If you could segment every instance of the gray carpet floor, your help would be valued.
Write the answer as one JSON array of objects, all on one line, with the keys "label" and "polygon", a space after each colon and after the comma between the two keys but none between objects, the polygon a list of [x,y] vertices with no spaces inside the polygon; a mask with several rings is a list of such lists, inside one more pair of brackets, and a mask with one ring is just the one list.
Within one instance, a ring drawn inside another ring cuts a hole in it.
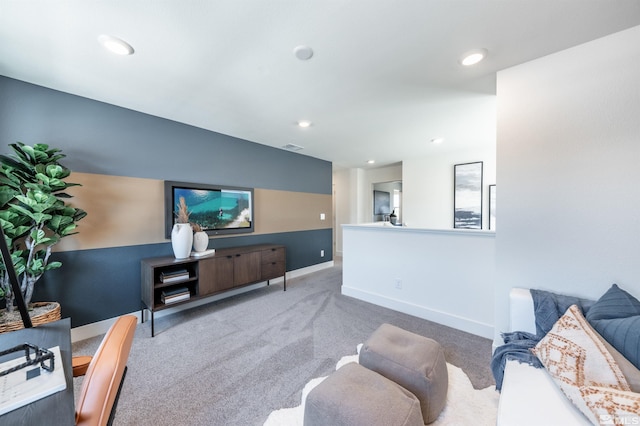
[{"label": "gray carpet floor", "polygon": [[[434,339],[443,345],[447,362],[464,369],[477,390],[494,384],[489,365],[491,354],[490,340],[341,295],[342,271],[340,259],[336,259],[335,267],[288,280],[286,293],[282,291],[282,284],[276,284],[158,319],[155,324],[156,337],[150,337],[150,322],[138,324],[128,364],[128,370],[115,418],[115,425],[262,425],[272,410],[299,405],[303,386],[311,379],[329,374],[342,356],[356,354],[356,344],[364,342],[379,325],[386,322]],[[73,344],[74,355],[93,354],[103,337],[99,336]],[[73,381],[77,397],[81,384],[81,377]]]}]

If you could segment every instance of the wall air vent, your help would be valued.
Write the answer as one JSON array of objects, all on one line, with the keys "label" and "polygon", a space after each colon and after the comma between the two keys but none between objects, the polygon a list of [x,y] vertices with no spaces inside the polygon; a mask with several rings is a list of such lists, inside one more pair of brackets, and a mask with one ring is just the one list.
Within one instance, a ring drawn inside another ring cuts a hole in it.
[{"label": "wall air vent", "polygon": [[291,151],[299,151],[305,148],[302,148],[304,147],[294,144],[290,143],[285,145],[281,148]]}]

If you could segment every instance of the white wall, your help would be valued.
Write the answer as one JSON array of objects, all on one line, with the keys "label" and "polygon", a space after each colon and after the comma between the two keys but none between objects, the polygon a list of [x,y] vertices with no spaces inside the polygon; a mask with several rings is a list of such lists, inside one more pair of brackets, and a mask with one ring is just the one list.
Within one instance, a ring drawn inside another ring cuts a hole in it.
[{"label": "white wall", "polygon": [[346,224],[368,223],[372,221],[373,203],[373,183],[402,180],[402,164],[392,165],[392,166],[369,169],[343,169],[334,171],[333,180],[335,191],[335,255],[342,256],[342,229],[341,225]]},{"label": "white wall", "polygon": [[334,255],[342,256],[342,228],[341,224],[348,223],[355,223],[357,219],[356,212],[357,212],[356,201],[350,194],[355,193],[356,189],[351,187],[356,181],[354,175],[356,169],[342,169],[333,172],[334,202]]},{"label": "white wall", "polygon": [[402,164],[395,164],[397,165],[366,170],[364,174],[361,188],[363,196],[362,215],[359,219],[358,223],[373,222],[373,183],[397,181],[402,180]]},{"label": "white wall", "polygon": [[372,194],[373,184],[379,182],[402,181],[403,198],[402,203],[402,222],[414,228],[439,229],[453,229],[453,173],[454,165],[470,162],[483,161],[483,229],[488,229],[488,185],[496,183],[496,153],[495,144],[486,144],[474,149],[436,153],[422,157],[406,159],[402,164],[372,169],[352,169],[335,171],[333,175],[335,191],[336,211],[336,239],[335,243],[337,256],[342,254],[342,231],[340,224],[358,224],[371,222],[373,201]]},{"label": "white wall", "polygon": [[479,161],[483,161],[483,229],[488,229],[488,185],[496,183],[496,155],[495,144],[471,150],[438,153],[423,157],[406,159],[403,163],[403,197],[404,215],[403,222],[412,227],[440,229],[453,229],[453,222],[454,165],[459,164]]},{"label": "white wall", "polygon": [[508,326],[507,305],[509,289],[514,286],[533,287],[596,298],[614,283],[640,297],[640,57],[640,26],[497,73],[498,74],[497,178],[500,190],[496,246],[496,334]]},{"label": "white wall", "polygon": [[361,199],[360,212],[357,223],[365,223],[373,221],[373,184],[381,182],[399,181],[402,180],[402,164],[398,164],[392,166],[363,170],[362,178],[360,182],[360,190],[362,195]]},{"label": "white wall", "polygon": [[[401,214],[402,208],[402,180],[395,180],[397,181],[374,183],[372,186],[374,191],[381,191],[389,193],[389,208],[390,206],[389,214],[395,213],[397,219],[401,224],[402,218]],[[384,219],[383,215],[379,215],[373,214],[375,207],[375,205],[371,215],[371,221],[381,221]],[[398,210],[396,211],[394,203],[394,197],[395,191],[399,191],[399,201]]]},{"label": "white wall", "polygon": [[[345,225],[344,229],[343,294],[489,338],[493,338],[494,302],[493,292],[494,280],[495,234],[487,231],[439,230],[416,229],[403,227],[364,225]],[[397,280],[401,283],[398,289]]]}]

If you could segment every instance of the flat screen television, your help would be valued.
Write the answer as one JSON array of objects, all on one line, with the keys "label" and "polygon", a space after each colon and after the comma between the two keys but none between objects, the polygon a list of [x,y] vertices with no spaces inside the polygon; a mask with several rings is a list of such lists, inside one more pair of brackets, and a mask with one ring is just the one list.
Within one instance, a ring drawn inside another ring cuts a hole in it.
[{"label": "flat screen television", "polygon": [[170,238],[172,228],[176,221],[180,197],[184,198],[188,210],[190,223],[197,224],[209,235],[221,235],[254,232],[254,204],[253,200],[254,192],[252,188],[247,188],[227,186],[169,181],[165,181],[165,238]]}]

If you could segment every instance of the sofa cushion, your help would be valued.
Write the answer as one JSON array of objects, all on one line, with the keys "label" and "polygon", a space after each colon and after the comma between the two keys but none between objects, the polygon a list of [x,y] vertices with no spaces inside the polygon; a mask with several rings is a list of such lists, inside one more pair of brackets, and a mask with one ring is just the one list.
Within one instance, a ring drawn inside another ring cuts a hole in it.
[{"label": "sofa cushion", "polygon": [[549,373],[565,394],[594,424],[599,424],[596,414],[584,398],[582,392],[586,387],[595,386],[630,392],[630,387],[624,375],[605,346],[583,316],[579,307],[573,304],[567,311],[556,323],[544,338],[532,350],[538,357]]},{"label": "sofa cushion", "polygon": [[389,324],[382,324],[370,337],[362,347],[359,358],[360,364],[384,376],[410,391],[417,397],[421,404],[422,414],[425,424],[435,421],[445,406],[448,386],[448,373],[443,348],[436,341]]},{"label": "sofa cushion", "polygon": [[640,368],[640,322],[640,301],[614,284],[589,310],[586,317],[589,322],[598,332],[603,337],[637,368]]},{"label": "sofa cushion", "polygon": [[[500,396],[497,419],[497,426],[538,426],[550,424],[556,425],[587,426],[593,425],[572,402],[567,398],[554,380],[544,368],[536,368],[530,365],[514,360],[506,361],[503,385]],[[532,409],[532,407],[544,407],[544,410]]]},{"label": "sofa cushion", "polygon": [[640,392],[640,369],[637,368],[610,344],[608,341],[598,334],[596,330],[592,329],[595,334],[596,334],[612,356],[625,377],[630,387],[633,392]]},{"label": "sofa cushion", "polygon": [[590,308],[586,316],[588,321],[607,319],[613,319],[622,318],[640,315],[640,302],[633,296],[624,290],[620,288],[617,284],[613,284]]}]

